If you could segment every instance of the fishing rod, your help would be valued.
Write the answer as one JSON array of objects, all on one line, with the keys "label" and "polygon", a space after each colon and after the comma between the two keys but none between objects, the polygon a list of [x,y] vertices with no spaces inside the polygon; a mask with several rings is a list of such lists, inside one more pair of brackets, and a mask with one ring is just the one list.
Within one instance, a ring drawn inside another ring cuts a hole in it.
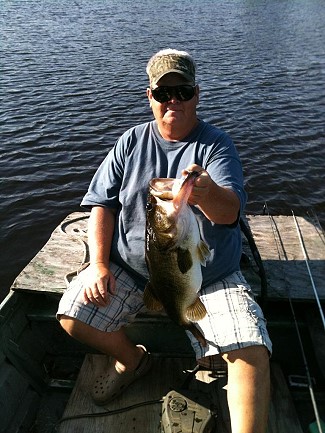
[{"label": "fishing rod", "polygon": [[[298,323],[297,321],[293,304],[289,285],[285,284],[286,289],[288,296],[289,303],[293,318],[296,331],[301,352],[305,371],[307,379],[307,384],[310,395],[314,413],[315,417],[315,421],[318,428],[319,433],[324,433],[322,425],[313,388],[311,376],[306,356]],[[266,209],[268,216],[270,220],[273,234],[278,255],[280,262],[282,261],[280,252],[279,243],[282,247],[282,250],[285,260],[289,260],[283,245],[279,231],[272,217],[269,212],[266,202],[265,201],[264,210]]]},{"label": "fishing rod", "polygon": [[292,209],[292,214],[295,224],[299,239],[304,258],[308,272],[313,289],[315,297],[319,310],[322,321],[323,326],[325,332],[325,319],[322,307],[320,301],[319,297],[314,281],[309,264],[309,261],[305,247],[302,236],[301,231],[294,213]]},{"label": "fishing rod", "polygon": [[311,216],[307,210],[307,215],[311,218],[313,219],[313,224],[320,238],[322,243],[325,245],[325,234],[323,228],[315,211],[314,212],[314,209],[311,210],[312,214]]}]

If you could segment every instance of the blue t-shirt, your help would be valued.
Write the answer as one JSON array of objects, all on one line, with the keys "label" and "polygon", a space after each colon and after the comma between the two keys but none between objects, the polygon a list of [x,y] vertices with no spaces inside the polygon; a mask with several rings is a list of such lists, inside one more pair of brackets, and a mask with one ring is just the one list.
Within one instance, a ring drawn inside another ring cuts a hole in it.
[{"label": "blue t-shirt", "polygon": [[[163,139],[159,133],[156,120],[131,128],[123,134],[97,170],[90,184],[88,191],[82,201],[81,206],[85,207],[100,206],[116,209],[117,213],[111,251],[111,260],[127,269],[143,288],[148,278],[148,273],[145,261],[145,235],[146,205],[149,181],[153,178],[160,177],[180,178],[182,170],[191,164],[195,163],[203,167],[217,184],[232,189],[239,197],[242,212],[246,203],[246,195],[243,185],[243,177],[241,163],[233,142],[225,132],[203,121],[183,140],[178,142],[170,142]],[[239,269],[241,253],[241,233],[238,225],[232,226],[216,224],[208,220],[198,208],[192,207],[198,219],[202,238],[209,246],[211,254],[206,267],[202,267],[203,279],[203,287],[211,284]]]}]

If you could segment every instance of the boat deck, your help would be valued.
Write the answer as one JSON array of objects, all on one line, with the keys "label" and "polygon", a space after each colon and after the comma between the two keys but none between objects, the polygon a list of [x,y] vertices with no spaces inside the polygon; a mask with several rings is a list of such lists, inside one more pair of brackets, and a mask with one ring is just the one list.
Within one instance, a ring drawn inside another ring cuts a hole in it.
[{"label": "boat deck", "polygon": [[[287,299],[289,295],[293,300],[308,301],[315,301],[315,296],[293,217],[289,216],[257,216],[247,215],[246,221],[259,252],[264,266],[267,282],[267,289],[264,295],[269,300],[280,300]],[[21,273],[12,286],[12,290],[43,291],[57,293],[63,293],[66,287],[66,283],[72,279],[82,264],[88,261],[87,224],[89,213],[77,212],[69,215],[54,231],[46,244]],[[321,229],[310,218],[296,217],[308,257],[308,262],[320,300],[325,300],[325,238]],[[250,263],[243,266],[242,270],[257,295],[261,295],[261,282],[247,241],[244,237],[244,249],[250,258]]]},{"label": "boat deck", "polygon": [[[166,358],[159,356],[154,356],[152,369],[145,378],[132,384],[125,393],[106,406],[101,408],[95,405],[90,398],[89,392],[95,377],[105,371],[109,361],[107,357],[100,355],[87,355],[81,370],[76,384],[62,418],[81,416],[80,418],[62,421],[58,433],[104,433],[123,433],[127,432],[156,433],[161,433],[161,423],[162,403],[158,401],[171,390],[176,390],[186,399],[199,403],[200,395],[195,393],[202,391],[208,398],[207,409],[212,410],[216,413],[216,427],[214,431],[221,433],[230,433],[230,422],[226,399],[226,373],[221,370],[217,374],[210,371],[200,371],[196,373],[196,377],[190,382],[189,391],[181,388],[187,375],[183,371],[195,367],[195,361],[190,358]],[[267,433],[286,433],[290,432],[303,433],[283,374],[278,364],[272,364],[271,368],[272,384],[272,396],[269,420]],[[109,416],[107,412],[128,408],[133,405],[146,402],[154,402],[154,403],[131,409]],[[195,417],[188,420],[189,424],[194,425]],[[176,429],[172,431],[186,431]]]}]

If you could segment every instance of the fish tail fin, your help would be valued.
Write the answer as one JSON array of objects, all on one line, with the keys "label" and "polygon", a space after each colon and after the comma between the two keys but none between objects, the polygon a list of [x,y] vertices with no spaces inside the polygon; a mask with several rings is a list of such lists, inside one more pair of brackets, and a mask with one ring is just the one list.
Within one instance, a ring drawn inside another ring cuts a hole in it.
[{"label": "fish tail fin", "polygon": [[207,342],[204,336],[200,330],[192,323],[189,324],[184,327],[193,334],[193,335],[199,342],[203,347],[205,347],[207,346]]},{"label": "fish tail fin", "polygon": [[198,256],[202,266],[206,266],[206,261],[209,257],[211,253],[207,244],[202,239],[198,245]]},{"label": "fish tail fin", "polygon": [[148,282],[145,288],[143,297],[144,303],[147,308],[152,311],[159,311],[163,310],[163,306],[161,303],[153,293],[152,286],[150,282]]},{"label": "fish tail fin", "polygon": [[204,318],[207,313],[206,309],[199,297],[197,297],[194,303],[189,306],[186,311],[186,316],[190,321],[195,322],[196,322]]}]

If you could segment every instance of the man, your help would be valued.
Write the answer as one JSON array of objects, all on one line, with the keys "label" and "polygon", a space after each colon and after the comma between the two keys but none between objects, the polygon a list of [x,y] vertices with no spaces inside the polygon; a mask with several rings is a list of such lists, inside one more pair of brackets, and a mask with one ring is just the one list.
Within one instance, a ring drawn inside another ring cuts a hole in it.
[{"label": "man", "polygon": [[197,217],[203,237],[210,247],[211,255],[203,271],[203,282],[200,297],[207,310],[207,316],[199,322],[208,344],[203,348],[193,336],[189,335],[199,363],[209,365],[215,355],[221,355],[228,365],[228,399],[233,433],[265,433],[268,414],[269,390],[269,357],[271,346],[262,311],[254,300],[250,289],[240,272],[241,238],[238,220],[246,201],[240,160],[231,139],[224,132],[197,118],[196,109],[199,99],[199,88],[195,81],[195,64],[189,53],[173,50],[162,50],[150,59],[147,68],[150,84],[147,94],[155,120],[135,127],[123,134],[97,171],[81,204],[90,208],[89,233],[90,265],[67,290],[60,303],[58,317],[62,326],[70,335],[112,357],[116,360],[105,374],[98,378],[92,391],[92,397],[97,404],[105,404],[114,398],[132,382],[146,373],[150,367],[150,356],[144,347],[134,345],[125,335],[123,327],[132,321],[137,313],[145,310],[143,303],[143,291],[148,275],[144,257],[145,243],[145,208],[149,181],[156,177],[178,178],[190,171],[200,172],[189,200]]}]

